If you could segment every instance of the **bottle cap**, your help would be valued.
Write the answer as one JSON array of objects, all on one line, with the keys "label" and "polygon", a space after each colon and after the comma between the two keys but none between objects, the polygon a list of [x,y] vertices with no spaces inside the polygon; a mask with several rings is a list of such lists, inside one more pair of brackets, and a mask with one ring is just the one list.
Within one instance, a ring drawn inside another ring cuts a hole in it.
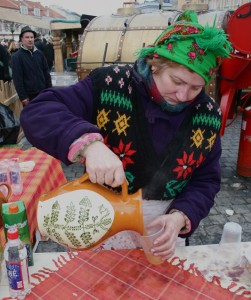
[{"label": "bottle cap", "polygon": [[13,227],[15,228],[9,228],[7,232],[7,238],[11,240],[13,240],[19,238],[19,233],[17,229],[18,228]]},{"label": "bottle cap", "polygon": [[19,208],[17,204],[10,204],[8,207],[9,214],[10,213],[17,213],[19,210]]}]

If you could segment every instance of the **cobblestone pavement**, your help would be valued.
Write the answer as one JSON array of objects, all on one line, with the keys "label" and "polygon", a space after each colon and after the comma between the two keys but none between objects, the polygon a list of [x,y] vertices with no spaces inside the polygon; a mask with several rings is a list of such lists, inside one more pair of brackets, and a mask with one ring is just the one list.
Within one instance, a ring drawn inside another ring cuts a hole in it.
[{"label": "cobblestone pavement", "polygon": [[[196,231],[190,239],[190,245],[209,244],[214,244],[219,242],[221,237],[223,227],[225,223],[231,221],[239,223],[242,227],[243,231],[242,236],[242,242],[251,241],[251,178],[243,177],[237,174],[236,169],[238,157],[240,133],[241,129],[241,117],[238,117],[236,121],[231,125],[225,129],[225,133],[222,139],[222,147],[223,149],[221,159],[222,178],[221,191],[216,195],[215,204],[211,210],[209,215],[202,221]],[[228,210],[232,211],[233,215],[228,215]]]},{"label": "cobblestone pavement", "polygon": [[[238,117],[230,126],[225,129],[225,133],[222,139],[222,146],[223,150],[221,159],[222,175],[222,183],[220,192],[217,194],[214,207],[211,210],[209,215],[203,220],[201,222],[197,230],[190,239],[190,245],[213,244],[219,243],[223,227],[225,223],[231,221],[239,223],[243,227],[242,241],[251,241],[251,176],[250,178],[239,176],[236,171],[237,160],[238,156],[241,121],[241,117]],[[72,180],[82,175],[83,171],[83,166],[80,164],[76,164],[69,166],[62,164],[67,180]],[[48,242],[41,242],[38,247],[37,252],[43,252],[64,251],[63,247],[49,240]]]}]

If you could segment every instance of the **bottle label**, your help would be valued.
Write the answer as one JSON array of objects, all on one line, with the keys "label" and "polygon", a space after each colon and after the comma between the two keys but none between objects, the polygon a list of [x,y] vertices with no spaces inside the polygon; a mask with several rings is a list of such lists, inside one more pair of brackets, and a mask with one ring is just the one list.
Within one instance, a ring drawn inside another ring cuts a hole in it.
[{"label": "bottle label", "polygon": [[22,267],[21,262],[6,262],[7,274],[8,279],[10,288],[14,290],[23,290],[24,288],[23,276],[22,271]]},{"label": "bottle label", "polygon": [[10,174],[10,178],[11,184],[19,184],[20,182],[20,174],[19,172],[11,171]]}]

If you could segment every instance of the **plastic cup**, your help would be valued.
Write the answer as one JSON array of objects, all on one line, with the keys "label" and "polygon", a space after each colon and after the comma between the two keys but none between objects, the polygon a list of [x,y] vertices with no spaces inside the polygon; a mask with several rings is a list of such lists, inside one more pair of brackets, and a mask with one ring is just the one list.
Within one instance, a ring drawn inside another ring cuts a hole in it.
[{"label": "plastic cup", "polygon": [[238,223],[232,222],[227,222],[224,226],[220,243],[220,247],[217,259],[220,263],[224,262],[228,267],[234,267],[239,265],[241,260],[241,242],[242,228]]},{"label": "plastic cup", "polygon": [[221,239],[220,244],[231,243],[239,243],[241,242],[242,228],[238,223],[232,222],[227,222],[224,226],[222,235]]},{"label": "plastic cup", "polygon": [[160,256],[155,256],[151,251],[154,245],[154,241],[164,232],[164,224],[159,224],[154,227],[149,229],[146,226],[144,233],[144,235],[140,237],[140,241],[145,254],[147,259],[151,264],[156,265],[162,264],[164,262]]}]

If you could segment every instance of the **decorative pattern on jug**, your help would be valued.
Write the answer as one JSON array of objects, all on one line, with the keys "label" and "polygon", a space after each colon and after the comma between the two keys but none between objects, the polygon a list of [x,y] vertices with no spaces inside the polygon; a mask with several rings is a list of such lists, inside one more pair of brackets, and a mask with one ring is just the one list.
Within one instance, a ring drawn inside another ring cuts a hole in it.
[{"label": "decorative pattern on jug", "polygon": [[115,213],[111,204],[104,197],[97,193],[89,190],[75,190],[38,203],[38,227],[41,233],[41,235],[50,237],[53,240],[58,243],[74,249],[81,249],[88,248],[98,243],[101,238],[108,232],[112,225]]}]

